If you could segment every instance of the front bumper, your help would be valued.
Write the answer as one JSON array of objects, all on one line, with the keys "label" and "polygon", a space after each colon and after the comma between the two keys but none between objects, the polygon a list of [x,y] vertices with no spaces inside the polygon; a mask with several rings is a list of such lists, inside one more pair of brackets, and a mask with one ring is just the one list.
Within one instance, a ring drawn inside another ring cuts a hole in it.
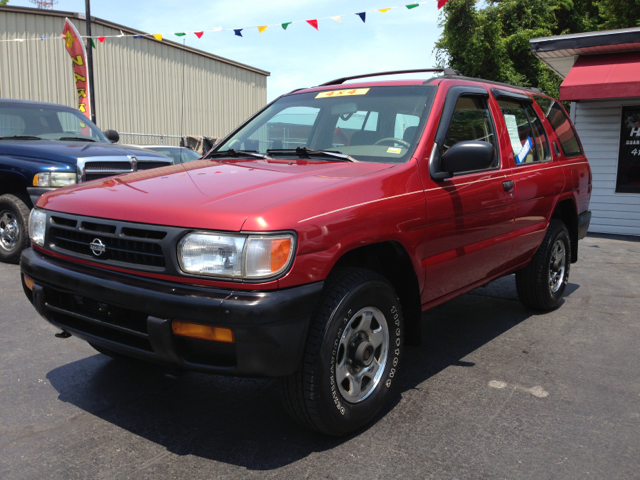
[{"label": "front bumper", "polygon": [[[36,282],[31,290],[25,288],[25,292],[40,315],[52,324],[82,339],[122,354],[180,369],[243,376],[284,376],[295,372],[302,356],[311,314],[321,294],[322,282],[277,291],[255,292],[191,286],[149,279],[80,265],[45,255],[27,248],[21,256],[21,271]],[[232,328],[236,343],[228,344],[174,336],[171,325],[173,319]]]}]

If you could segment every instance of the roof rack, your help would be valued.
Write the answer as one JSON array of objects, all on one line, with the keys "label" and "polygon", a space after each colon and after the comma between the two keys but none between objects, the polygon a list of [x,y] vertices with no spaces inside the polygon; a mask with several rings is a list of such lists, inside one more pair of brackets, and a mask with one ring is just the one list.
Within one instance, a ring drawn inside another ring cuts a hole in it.
[{"label": "roof rack", "polygon": [[[504,86],[524,90],[530,91],[536,93],[545,94],[542,90],[537,87],[525,86],[519,86],[497,81],[490,80],[484,79],[480,77],[470,77],[462,75],[456,71],[456,74],[450,75],[445,72],[444,77],[455,77],[455,79],[466,80],[481,82],[490,84]],[[443,77],[429,79],[426,83],[436,80]]]},{"label": "roof rack", "polygon": [[346,77],[341,78],[337,79],[324,83],[318,86],[326,86],[343,84],[346,81],[355,79],[379,76],[393,75],[400,74],[418,73],[425,72],[442,72],[446,75],[460,75],[460,73],[456,70],[448,68],[436,68],[434,69],[421,69],[409,70],[393,71],[373,73]]}]

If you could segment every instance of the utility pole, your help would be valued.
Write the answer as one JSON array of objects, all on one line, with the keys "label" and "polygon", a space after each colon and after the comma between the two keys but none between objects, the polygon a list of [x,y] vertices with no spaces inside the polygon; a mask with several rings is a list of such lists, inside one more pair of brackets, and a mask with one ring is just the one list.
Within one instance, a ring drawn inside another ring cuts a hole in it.
[{"label": "utility pole", "polygon": [[[95,100],[96,93],[94,88],[93,65],[93,56],[92,39],[89,37],[87,52],[88,71],[90,95],[90,99],[91,119],[94,124],[96,123]],[[87,36],[91,37],[91,23],[90,0],[85,0],[86,22],[86,26]]]}]

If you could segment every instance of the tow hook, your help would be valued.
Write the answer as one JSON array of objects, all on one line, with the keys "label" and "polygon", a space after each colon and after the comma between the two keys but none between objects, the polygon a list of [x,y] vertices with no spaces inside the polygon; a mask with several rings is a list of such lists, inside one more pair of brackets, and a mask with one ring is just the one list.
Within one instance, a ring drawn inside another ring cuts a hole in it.
[{"label": "tow hook", "polygon": [[72,335],[68,332],[64,330],[63,330],[60,332],[55,334],[55,337],[59,338],[64,339],[71,337]]}]

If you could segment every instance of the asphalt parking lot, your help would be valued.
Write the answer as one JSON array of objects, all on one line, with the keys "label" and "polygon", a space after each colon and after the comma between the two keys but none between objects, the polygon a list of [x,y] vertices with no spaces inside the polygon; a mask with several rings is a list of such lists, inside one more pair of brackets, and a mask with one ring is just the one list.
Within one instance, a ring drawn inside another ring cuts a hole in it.
[{"label": "asphalt parking lot", "polygon": [[239,379],[190,374],[174,379],[155,367],[118,362],[95,352],[88,344],[74,338],[63,340],[54,337],[55,329],[40,319],[22,292],[17,265],[0,265],[0,479],[48,478],[154,478],[400,478],[469,479],[492,478],[578,479],[640,479],[640,242],[591,236],[580,243],[580,262],[572,267],[566,299],[557,311],[539,316],[519,304],[512,275],[432,310],[424,316],[423,347],[407,349],[398,388],[388,407],[367,430],[346,438],[328,438],[301,429],[289,419],[279,401],[277,384],[270,380]]}]

